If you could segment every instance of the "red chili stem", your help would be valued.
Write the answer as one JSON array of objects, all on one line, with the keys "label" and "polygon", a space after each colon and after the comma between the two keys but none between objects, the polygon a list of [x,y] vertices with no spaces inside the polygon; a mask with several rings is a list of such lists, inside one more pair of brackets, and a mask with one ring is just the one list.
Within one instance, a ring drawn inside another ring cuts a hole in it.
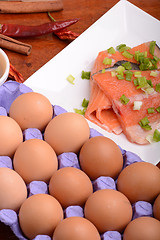
[{"label": "red chili stem", "polygon": [[46,23],[40,25],[32,26],[23,25],[13,24],[0,24],[0,33],[10,37],[32,37],[39,36],[51,33],[55,33],[77,22],[78,20],[76,17],[75,19],[71,19],[63,21],[59,21]]}]

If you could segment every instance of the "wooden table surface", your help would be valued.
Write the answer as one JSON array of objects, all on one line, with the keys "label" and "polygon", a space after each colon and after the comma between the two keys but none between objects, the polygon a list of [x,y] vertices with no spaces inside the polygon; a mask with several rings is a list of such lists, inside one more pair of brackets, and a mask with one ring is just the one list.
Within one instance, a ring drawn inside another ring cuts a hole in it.
[{"label": "wooden table surface", "polygon": [[[30,56],[21,55],[21,54],[5,50],[10,60],[11,64],[15,66],[17,69],[23,76],[25,80],[62,50],[65,47],[69,44],[69,42],[60,40],[54,34],[50,34],[44,36],[32,38],[23,39],[19,39],[19,40],[32,45],[32,50]],[[118,0],[63,0],[64,10],[57,12],[53,12],[52,15],[56,20],[65,20],[71,18],[80,18],[79,22],[68,28],[80,34],[82,33],[91,25],[98,19],[118,2]],[[0,23],[14,23],[30,25],[36,25],[44,23],[50,21],[47,13],[33,13],[31,14],[0,14]],[[160,0],[131,0],[129,1],[154,17],[160,20]],[[118,25],[118,19],[117,22]]]},{"label": "wooden table surface", "polygon": [[[34,38],[20,39],[19,40],[32,45],[32,49],[31,54],[27,56],[17,53],[9,51],[4,49],[8,56],[10,61],[23,76],[25,80],[52,58],[57,54],[64,48],[69,44],[69,42],[60,40],[52,34],[43,36]],[[71,18],[80,18],[79,22],[71,26],[69,29],[74,31],[80,34],[82,33],[97,20],[118,2],[118,0],[63,0],[64,10],[57,12],[53,12],[52,15],[56,20],[65,20]],[[0,14],[0,23],[13,23],[31,25],[38,25],[50,21],[48,17],[47,13],[33,13],[31,14]],[[159,20],[160,20],[160,0],[128,0],[130,2]],[[0,225],[0,240],[13,240],[18,239],[12,235],[7,227]],[[118,18],[117,23],[118,25]]]}]

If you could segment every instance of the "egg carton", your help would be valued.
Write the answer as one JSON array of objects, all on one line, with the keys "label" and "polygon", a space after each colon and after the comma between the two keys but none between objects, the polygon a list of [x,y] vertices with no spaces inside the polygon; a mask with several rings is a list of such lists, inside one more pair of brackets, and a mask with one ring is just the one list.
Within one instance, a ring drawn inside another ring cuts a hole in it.
[{"label": "egg carton", "polygon": [[[13,101],[20,95],[29,92],[33,92],[30,88],[21,83],[18,83],[14,81],[9,81],[0,86],[0,115],[8,115],[10,107]],[[18,214],[14,210],[8,209],[2,209],[0,212],[0,222],[10,227],[10,228],[17,238],[21,240],[28,240],[23,234],[20,228],[18,218]],[[75,153],[71,152],[66,152],[58,155],[58,169],[66,167],[74,167],[80,169],[78,157]],[[132,220],[139,217],[144,216],[148,216],[153,217],[153,210],[152,206],[149,202],[143,201],[138,201],[132,205],[133,213]],[[116,190],[116,180],[110,177],[101,176],[92,182],[94,192],[98,190],[105,189],[112,189]],[[29,197],[35,194],[43,193],[48,194],[48,186],[45,182],[41,181],[33,181],[27,185],[28,197]],[[123,156],[123,168],[124,168],[133,163],[143,161],[140,157],[134,153],[127,151],[123,149],[119,146]],[[23,139],[24,141],[35,138],[43,140],[43,133],[39,129],[33,128],[29,128],[23,131]],[[75,216],[84,217],[84,212],[82,207],[78,206],[68,206],[64,211],[64,218],[72,217]],[[121,240],[122,236],[119,232],[115,231],[108,231],[101,235],[101,240]],[[5,167],[13,169],[12,160],[9,156],[0,156],[0,167]],[[57,105],[53,105],[53,118],[58,115],[68,111]],[[97,136],[101,136],[103,135],[96,130],[90,127],[90,138]],[[46,235],[39,235],[34,238],[34,240],[51,240],[51,237]]]}]

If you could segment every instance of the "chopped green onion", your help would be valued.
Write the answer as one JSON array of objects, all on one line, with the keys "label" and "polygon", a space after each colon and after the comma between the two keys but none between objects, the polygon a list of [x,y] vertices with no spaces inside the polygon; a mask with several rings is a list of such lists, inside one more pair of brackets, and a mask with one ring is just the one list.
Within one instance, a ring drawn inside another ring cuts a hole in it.
[{"label": "chopped green onion", "polygon": [[133,58],[133,55],[127,51],[125,51],[121,54],[125,57],[131,59]]},{"label": "chopped green onion", "polygon": [[146,136],[146,140],[150,143],[152,144],[153,142],[154,144],[153,135],[154,134],[149,134]]},{"label": "chopped green onion", "polygon": [[122,66],[119,66],[116,70],[116,72],[119,74],[116,75],[119,80],[124,79],[123,73],[125,70],[126,69]]},{"label": "chopped green onion", "polygon": [[128,98],[123,94],[120,98],[121,103],[126,105],[130,100],[128,99],[130,98]]},{"label": "chopped green onion", "polygon": [[80,115],[84,115],[86,110],[84,107],[84,109],[80,109],[74,108],[74,112],[80,114]]},{"label": "chopped green onion", "polygon": [[141,77],[141,71],[136,71],[135,73],[134,71],[134,76],[137,77]]},{"label": "chopped green onion", "polygon": [[121,50],[119,49],[126,47],[126,44],[121,44],[119,45],[115,48],[119,51]]},{"label": "chopped green onion", "polygon": [[156,57],[158,56],[154,56],[153,59],[154,60],[157,62],[160,61],[160,58]]},{"label": "chopped green onion", "polygon": [[150,76],[157,77],[158,73],[157,71],[151,71]]},{"label": "chopped green onion", "polygon": [[75,84],[74,83],[75,78],[70,74],[67,78],[67,79],[71,84]]},{"label": "chopped green onion", "polygon": [[124,74],[126,75],[126,79],[127,81],[131,81],[133,73],[134,72],[132,72],[128,70],[129,71],[125,71]]},{"label": "chopped green onion", "polygon": [[124,72],[125,70],[126,69],[122,66],[118,66],[120,67],[117,67],[116,72],[120,74]]},{"label": "chopped green onion", "polygon": [[107,49],[107,52],[110,54],[115,54],[115,49],[113,47],[109,47],[111,48]]},{"label": "chopped green onion", "polygon": [[135,51],[134,57],[136,61],[140,62],[144,60],[145,54],[145,53],[139,51]]},{"label": "chopped green onion", "polygon": [[111,71],[111,76],[114,77],[116,76],[116,72],[115,71]]},{"label": "chopped green onion", "polygon": [[146,77],[139,77],[137,78],[138,82],[138,86],[137,89],[142,88],[147,86],[147,82]]},{"label": "chopped green onion", "polygon": [[146,130],[151,130],[152,129],[150,125],[149,126],[149,121],[147,117],[144,117],[144,118],[140,120],[139,125]]},{"label": "chopped green onion", "polygon": [[160,92],[160,83],[156,84],[155,90],[158,92]]},{"label": "chopped green onion", "polygon": [[84,79],[88,79],[89,81],[90,77],[91,72],[83,71],[82,70],[81,78]]},{"label": "chopped green onion", "polygon": [[130,62],[126,62],[121,65],[127,70],[131,70],[132,68],[131,63]]},{"label": "chopped green onion", "polygon": [[103,64],[107,65],[111,65],[112,63],[112,59],[110,58],[106,58],[108,57],[104,58],[103,63]]},{"label": "chopped green onion", "polygon": [[154,113],[154,108],[152,107],[150,108],[147,109],[147,110],[149,114],[152,113]]},{"label": "chopped green onion", "polygon": [[150,44],[149,50],[150,54],[154,56],[155,47],[156,45],[156,41],[151,41]]},{"label": "chopped green onion", "polygon": [[147,58],[147,51],[144,52],[144,57]]},{"label": "chopped green onion", "polygon": [[151,79],[147,80],[147,82],[153,89],[153,85]]},{"label": "chopped green onion", "polygon": [[142,101],[134,101],[133,111],[134,110],[140,110],[142,106]]},{"label": "chopped green onion", "polygon": [[105,73],[105,69],[102,69],[102,73]]},{"label": "chopped green onion", "polygon": [[159,142],[160,140],[160,131],[157,130],[159,129],[155,129],[153,136],[153,140],[156,142]]},{"label": "chopped green onion", "polygon": [[88,106],[89,100],[87,100],[84,98],[82,102],[82,107],[86,108]]},{"label": "chopped green onion", "polygon": [[134,110],[140,110],[140,109],[142,105],[142,101],[134,101],[133,111]]},{"label": "chopped green onion", "polygon": [[160,113],[160,106],[156,108],[156,111]]},{"label": "chopped green onion", "polygon": [[154,91],[155,90],[151,87],[149,86],[151,85],[147,86],[143,88],[141,88],[142,90],[148,94],[152,94]]},{"label": "chopped green onion", "polygon": [[124,78],[125,77],[121,74],[118,74],[116,75],[119,80],[123,80]]},{"label": "chopped green onion", "polygon": [[137,78],[133,80],[135,86],[138,86],[138,79]]},{"label": "chopped green onion", "polygon": [[124,46],[120,48],[119,51],[119,52],[123,52],[127,50],[130,50],[131,48],[127,46]]}]

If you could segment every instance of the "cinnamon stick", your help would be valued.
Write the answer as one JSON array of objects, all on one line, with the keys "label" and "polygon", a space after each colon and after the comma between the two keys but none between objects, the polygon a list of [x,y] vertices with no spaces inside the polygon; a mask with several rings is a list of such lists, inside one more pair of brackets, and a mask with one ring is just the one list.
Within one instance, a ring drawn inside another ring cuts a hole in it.
[{"label": "cinnamon stick", "polygon": [[62,0],[17,0],[15,1],[11,0],[9,1],[0,1],[0,13],[27,13],[44,12],[59,11],[63,9],[63,5]]},{"label": "cinnamon stick", "polygon": [[16,52],[26,55],[29,55],[31,52],[32,46],[28,44],[21,42],[9,37],[5,36],[2,34],[0,34],[0,47],[3,48]]}]

